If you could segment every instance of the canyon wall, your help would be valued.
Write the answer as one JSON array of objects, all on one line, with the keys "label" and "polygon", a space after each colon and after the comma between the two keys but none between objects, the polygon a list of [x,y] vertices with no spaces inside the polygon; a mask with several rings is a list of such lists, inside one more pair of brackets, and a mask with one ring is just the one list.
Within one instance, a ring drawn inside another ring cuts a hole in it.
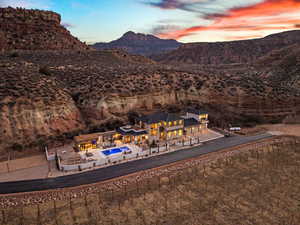
[{"label": "canyon wall", "polygon": [[234,96],[227,95],[227,92],[217,92],[214,90],[199,90],[196,92],[191,92],[183,90],[168,90],[168,92],[152,93],[145,95],[128,96],[124,97],[116,96],[109,96],[103,98],[99,102],[83,109],[87,112],[88,117],[93,119],[92,123],[96,124],[113,119],[127,118],[127,113],[133,111],[138,111],[149,112],[162,109],[169,106],[175,106],[179,109],[184,109],[187,105],[196,107],[203,106],[204,109],[213,109],[212,114],[216,111],[224,114],[224,120],[228,119],[227,115],[231,115],[236,118],[241,118],[248,117],[260,119],[262,121],[280,121],[288,116],[300,114],[300,99],[298,98],[288,99],[269,99],[262,97],[256,97],[248,95],[245,91],[241,91]]},{"label": "canyon wall", "polygon": [[58,136],[71,134],[84,129],[85,124],[80,112],[70,95],[57,80],[38,73],[38,67],[32,65],[28,63],[18,64],[0,64],[0,74],[5,75],[0,77],[0,119],[1,123],[0,130],[0,148],[2,152],[14,146],[20,145],[24,147],[29,147],[33,145],[38,145],[50,141]]},{"label": "canyon wall", "polygon": [[81,115],[77,107],[73,104],[71,99],[67,102],[60,102],[54,99],[55,103],[60,105],[54,106],[50,106],[42,102],[27,102],[25,104],[23,99],[16,99],[6,103],[1,103],[0,108],[0,117],[1,121],[0,134],[0,142],[2,148],[13,146],[16,143],[24,146],[25,148],[35,144],[47,143],[47,140],[60,136],[63,134],[70,134],[81,130],[85,128]]},{"label": "canyon wall", "polygon": [[17,9],[11,8],[0,8],[0,30],[2,34],[0,34],[0,49],[9,50],[23,49],[24,50],[56,50],[71,49],[81,50],[89,48],[85,44],[81,42],[76,38],[72,36],[68,30],[61,25],[61,18],[59,14],[50,11],[34,10],[30,10],[18,8]]}]

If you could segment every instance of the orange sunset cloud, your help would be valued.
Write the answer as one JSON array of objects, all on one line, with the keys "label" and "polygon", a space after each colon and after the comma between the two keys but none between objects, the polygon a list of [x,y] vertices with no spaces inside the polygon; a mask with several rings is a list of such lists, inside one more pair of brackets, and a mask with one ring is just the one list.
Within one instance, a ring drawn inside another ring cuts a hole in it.
[{"label": "orange sunset cloud", "polygon": [[[300,12],[300,0],[264,0],[263,2],[244,7],[237,7],[229,9],[224,13],[220,14],[207,14],[204,18],[212,21],[210,25],[204,26],[195,26],[187,28],[164,33],[164,32],[157,34],[162,38],[169,38],[178,39],[204,31],[215,31],[219,30],[230,31],[255,31],[278,30],[287,30],[299,28],[300,19],[294,17],[293,14]],[[260,37],[259,33],[254,35],[247,35],[244,37]]]}]

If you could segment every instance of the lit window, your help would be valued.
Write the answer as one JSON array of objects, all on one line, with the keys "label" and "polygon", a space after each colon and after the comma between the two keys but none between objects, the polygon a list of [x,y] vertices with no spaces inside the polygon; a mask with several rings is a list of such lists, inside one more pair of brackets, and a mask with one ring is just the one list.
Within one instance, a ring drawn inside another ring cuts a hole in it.
[{"label": "lit window", "polygon": [[154,129],[157,127],[157,124],[151,124],[151,128]]},{"label": "lit window", "polygon": [[152,136],[156,136],[157,135],[157,131],[156,130],[152,130],[151,133]]},{"label": "lit window", "polygon": [[178,125],[177,124],[177,121],[174,121],[174,126]]},{"label": "lit window", "polygon": [[179,122],[180,126],[182,124],[182,120],[180,120]]},{"label": "lit window", "polygon": [[172,122],[169,122],[169,126],[172,126]]},{"label": "lit window", "polygon": [[183,132],[182,130],[179,130],[179,136],[182,136]]},{"label": "lit window", "polygon": [[171,137],[172,135],[172,133],[170,132],[168,132],[168,137]]},{"label": "lit window", "polygon": [[167,122],[164,122],[164,125],[167,126]]}]

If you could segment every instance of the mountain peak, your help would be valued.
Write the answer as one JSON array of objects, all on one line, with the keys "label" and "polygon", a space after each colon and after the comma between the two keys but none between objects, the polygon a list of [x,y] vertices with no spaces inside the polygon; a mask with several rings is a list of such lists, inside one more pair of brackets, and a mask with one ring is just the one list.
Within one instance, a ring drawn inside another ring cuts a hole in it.
[{"label": "mountain peak", "polygon": [[170,51],[178,48],[182,44],[174,40],[167,40],[158,38],[153,35],[138,33],[132,31],[128,31],[120,38],[116,40],[112,41],[108,43],[94,43],[93,47],[100,50],[103,49],[122,49],[132,54],[138,54],[146,56],[148,55],[159,54],[163,52]]},{"label": "mountain peak", "polygon": [[131,36],[135,36],[136,34],[136,33],[132,31],[130,31],[126,32],[124,35],[123,33],[123,37]]},{"label": "mountain peak", "polygon": [[129,31],[127,32],[119,39],[132,40],[149,41],[153,40],[157,40],[160,39],[152,35],[149,35],[140,33],[136,33],[132,31]]}]

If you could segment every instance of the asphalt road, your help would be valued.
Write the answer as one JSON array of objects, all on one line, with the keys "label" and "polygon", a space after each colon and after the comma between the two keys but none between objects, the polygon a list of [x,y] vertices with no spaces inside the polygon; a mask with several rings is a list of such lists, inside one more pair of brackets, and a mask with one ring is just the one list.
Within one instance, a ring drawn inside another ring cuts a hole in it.
[{"label": "asphalt road", "polygon": [[273,135],[267,134],[260,135],[246,137],[242,136],[238,136],[223,138],[208,142],[201,146],[192,147],[188,149],[167,153],[162,155],[154,156],[150,158],[143,159],[129,162],[108,167],[80,173],[76,174],[52,178],[21,181],[0,183],[0,194],[37,191],[62,188],[94,183],[126,175],[136,172],[161,166],[167,164],[186,159],[191,158],[212,152],[215,152],[227,148],[271,137]]}]

